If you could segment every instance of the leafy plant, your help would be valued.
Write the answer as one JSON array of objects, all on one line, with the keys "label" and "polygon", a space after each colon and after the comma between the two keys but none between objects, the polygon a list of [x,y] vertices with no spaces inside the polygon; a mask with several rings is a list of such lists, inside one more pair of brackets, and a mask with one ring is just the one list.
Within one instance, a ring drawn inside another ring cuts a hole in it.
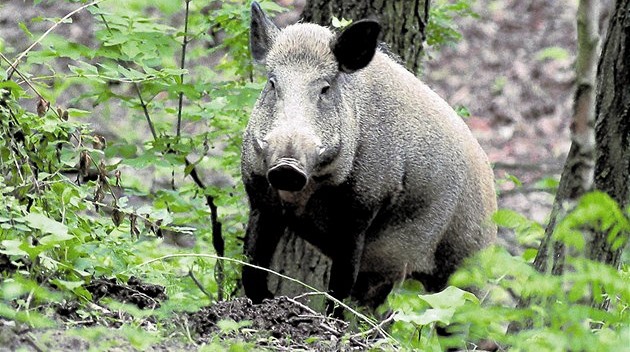
[{"label": "leafy plant", "polygon": [[442,45],[451,45],[461,40],[462,36],[458,29],[455,18],[468,17],[478,17],[472,8],[475,0],[458,0],[454,1],[438,0],[432,0],[430,9],[429,20],[426,31],[427,44],[435,49],[439,49]]},{"label": "leafy plant", "polygon": [[[397,312],[396,322],[392,327],[392,335],[409,347],[435,350],[488,340],[496,341],[501,345],[516,351],[560,351],[573,350],[588,351],[621,350],[630,343],[630,317],[628,309],[630,302],[630,274],[626,261],[621,270],[586,258],[588,231],[605,231],[610,234],[609,239],[617,248],[627,243],[630,226],[627,212],[621,211],[611,198],[601,193],[592,193],[584,196],[576,208],[561,221],[554,236],[568,247],[566,264],[571,269],[559,276],[537,272],[530,263],[533,257],[527,252],[520,256],[513,256],[501,247],[492,247],[473,258],[451,278],[451,284],[478,292],[480,300],[468,293],[452,286],[435,295],[418,295],[418,283],[406,284],[389,297],[388,305]],[[532,226],[522,217],[503,211],[495,216],[501,224],[529,236]],[[530,305],[522,309],[513,308],[517,299],[529,299]],[[446,327],[451,336],[438,336],[436,328],[441,325]],[[509,324],[517,324],[522,328],[516,333],[505,332]],[[590,306],[591,297],[599,302],[599,306]]]},{"label": "leafy plant", "polygon": [[[239,174],[240,135],[262,83],[252,78],[252,67],[247,48],[248,8],[243,2],[225,2],[205,13],[201,3],[157,0],[149,10],[145,1],[110,2],[94,1],[79,7],[93,14],[94,44],[88,45],[55,34],[54,30],[68,23],[68,19],[49,18],[53,31],[39,36],[30,32],[26,22],[20,27],[38,44],[14,62],[3,56],[0,111],[0,192],[3,206],[0,210],[0,252],[3,278],[1,315],[40,326],[35,314],[21,314],[47,302],[59,302],[72,296],[89,301],[93,297],[85,287],[96,277],[116,277],[125,283],[132,275],[166,286],[171,301],[164,309],[177,310],[207,304],[209,299],[226,298],[237,288],[239,267],[193,256],[140,265],[170,253],[213,253],[240,258],[246,208]],[[195,238],[188,248],[164,246],[163,236],[170,241]],[[278,5],[263,1],[266,11],[277,11]],[[96,133],[90,128],[94,122],[107,127]],[[207,66],[209,56],[218,63]],[[206,178],[214,172],[214,180]]]}]

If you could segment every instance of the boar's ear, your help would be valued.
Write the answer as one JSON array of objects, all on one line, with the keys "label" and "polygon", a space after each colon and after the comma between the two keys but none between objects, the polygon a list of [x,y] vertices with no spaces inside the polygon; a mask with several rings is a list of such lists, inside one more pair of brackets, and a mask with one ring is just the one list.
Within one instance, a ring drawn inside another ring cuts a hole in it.
[{"label": "boar's ear", "polygon": [[371,20],[361,20],[352,24],[343,31],[332,44],[332,50],[339,64],[339,69],[343,72],[350,73],[363,68],[369,64],[375,53],[378,43],[377,41],[381,28],[378,22]]},{"label": "boar's ear", "polygon": [[255,62],[264,63],[267,54],[273,43],[275,37],[279,31],[278,27],[268,18],[258,3],[254,1],[251,6],[250,42],[250,50]]}]

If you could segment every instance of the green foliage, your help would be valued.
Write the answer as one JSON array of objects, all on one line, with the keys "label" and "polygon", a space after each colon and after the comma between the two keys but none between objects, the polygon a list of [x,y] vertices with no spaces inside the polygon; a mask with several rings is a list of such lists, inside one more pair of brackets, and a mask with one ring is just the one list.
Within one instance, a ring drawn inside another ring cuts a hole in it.
[{"label": "green foliage", "polygon": [[450,45],[455,43],[462,39],[462,35],[458,30],[455,19],[463,17],[478,17],[472,8],[475,0],[458,0],[454,1],[444,0],[432,0],[429,15],[429,22],[426,31],[427,44],[435,49],[439,49],[442,45]]},{"label": "green foliage", "polygon": [[565,48],[552,46],[542,49],[536,53],[535,58],[540,61],[549,60],[565,60],[570,59],[571,55]]},{"label": "green foliage", "polygon": [[[516,212],[508,209],[499,209],[493,216],[493,221],[500,227],[512,230],[515,232],[517,240],[522,246],[532,248],[538,248],[540,240],[541,240],[544,234],[544,230],[542,226],[536,222],[531,220]],[[536,254],[536,250],[532,251],[527,251],[526,259],[533,259]]]},{"label": "green foliage", "polygon": [[453,107],[458,115],[463,118],[467,118],[471,116],[471,114],[467,107],[463,106],[460,105],[460,106]]},{"label": "green foliage", "polygon": [[244,321],[237,322],[232,320],[221,320],[217,322],[217,326],[218,326],[222,333],[227,334],[237,331],[245,327],[251,326],[251,321],[244,320]]},{"label": "green foliage", "polygon": [[388,306],[395,309],[394,322],[391,328],[391,335],[405,347],[419,350],[434,351],[443,351],[445,346],[456,345],[452,343],[447,343],[437,335],[437,327],[443,327],[453,323],[456,315],[460,314],[464,306],[480,304],[478,299],[471,293],[452,286],[439,293],[422,295],[417,293],[422,291],[421,283],[414,281],[406,281],[402,287],[397,289],[395,293],[388,298]]},{"label": "green foliage", "polygon": [[[240,258],[247,207],[240,179],[240,147],[242,130],[262,84],[259,78],[254,79],[248,48],[249,7],[242,1],[221,2],[207,12],[202,2],[191,1],[188,18],[184,18],[186,2],[159,0],[150,2],[134,0],[122,2],[105,1],[85,9],[94,17],[94,43],[75,42],[52,31],[22,59],[17,72],[8,79],[9,67],[5,59],[1,65],[0,138],[0,236],[1,289],[0,316],[36,326],[51,325],[35,308],[77,297],[84,302],[92,298],[86,286],[96,278],[113,276],[123,282],[133,275],[166,286],[169,301],[150,314],[161,315],[205,305],[222,291],[228,296],[236,287],[240,267],[226,262],[219,273],[216,261],[193,254],[214,253],[212,213],[207,196],[215,204],[225,243],[225,256]],[[146,338],[131,332],[125,336],[136,347],[144,350]],[[194,237],[194,243],[188,248],[168,246],[164,240],[174,241]],[[279,6],[266,0],[262,5],[266,11],[279,11]],[[20,27],[34,41],[41,35],[29,32],[30,22]],[[212,297],[206,296],[189,276],[189,271]],[[151,261],[169,254],[183,254],[173,259]],[[202,188],[190,177],[193,172],[206,187]],[[53,26],[59,18],[40,18]],[[136,315],[128,305],[116,308]],[[16,52],[10,47],[3,53]],[[185,52],[184,67],[180,61]]]},{"label": "green foliage", "polygon": [[[391,331],[393,336],[409,348],[439,351],[447,347],[462,347],[466,343],[477,343],[483,340],[497,341],[500,345],[515,351],[609,351],[624,350],[630,343],[630,272],[626,261],[621,270],[599,262],[587,259],[587,244],[593,232],[603,231],[616,249],[626,245],[630,231],[629,212],[623,212],[609,196],[601,193],[591,193],[584,196],[573,210],[562,219],[557,226],[554,236],[568,247],[564,274],[557,276],[538,272],[531,264],[532,254],[527,252],[520,256],[512,256],[504,248],[492,247],[473,258],[451,278],[451,284],[479,293],[480,301],[468,293],[452,286],[435,295],[418,295],[419,283],[407,283],[388,298],[388,306],[397,312]],[[519,237],[531,237],[532,232],[539,234],[542,230],[540,226],[511,211],[501,210],[494,217],[499,225],[516,231]],[[448,325],[449,337],[437,336],[436,327]],[[529,303],[525,308],[515,308],[516,301],[523,299]],[[505,334],[509,324],[520,327],[518,332]],[[608,301],[609,308],[603,308],[604,301]]]}]

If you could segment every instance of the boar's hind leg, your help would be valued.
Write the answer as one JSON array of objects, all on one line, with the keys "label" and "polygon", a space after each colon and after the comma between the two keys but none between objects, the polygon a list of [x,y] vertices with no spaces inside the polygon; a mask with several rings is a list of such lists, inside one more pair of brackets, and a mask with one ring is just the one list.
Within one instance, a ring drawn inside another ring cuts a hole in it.
[{"label": "boar's hind leg", "polygon": [[[245,253],[249,260],[249,263],[269,269],[274,252],[285,228],[281,216],[272,211],[262,211],[258,209],[252,209],[250,215],[245,238]],[[273,298],[273,294],[269,291],[267,282],[268,272],[248,266],[243,266],[242,280],[246,295],[255,303],[259,303],[266,298]]]},{"label": "boar's hind leg", "polygon": [[421,282],[427,292],[438,292],[446,288],[450,275],[455,272],[461,261],[455,254],[451,247],[444,240],[438,244],[435,254],[435,268],[432,273],[427,273],[415,272],[411,274],[412,278]]}]

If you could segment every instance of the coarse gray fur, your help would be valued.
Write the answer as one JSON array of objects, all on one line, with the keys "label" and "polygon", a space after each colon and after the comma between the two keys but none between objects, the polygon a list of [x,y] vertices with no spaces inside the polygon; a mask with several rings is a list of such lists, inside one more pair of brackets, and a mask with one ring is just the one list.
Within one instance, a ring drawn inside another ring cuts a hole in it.
[{"label": "coarse gray fur", "polygon": [[[394,282],[410,276],[420,279],[427,289],[434,291],[443,288],[448,277],[464,259],[495,241],[496,229],[490,219],[496,204],[493,174],[486,155],[463,121],[445,101],[387,54],[377,49],[378,24],[371,21],[358,21],[339,35],[317,24],[299,23],[280,30],[267,17],[255,2],[252,7],[251,49],[254,59],[265,66],[269,79],[253,110],[243,139],[242,172],[251,207],[244,250],[251,263],[268,267],[279,238],[287,227],[313,244],[333,260],[329,290],[340,300],[352,294],[362,303],[374,306],[382,302]],[[270,297],[265,272],[245,267],[243,271],[243,283],[247,295],[255,301]]]}]

